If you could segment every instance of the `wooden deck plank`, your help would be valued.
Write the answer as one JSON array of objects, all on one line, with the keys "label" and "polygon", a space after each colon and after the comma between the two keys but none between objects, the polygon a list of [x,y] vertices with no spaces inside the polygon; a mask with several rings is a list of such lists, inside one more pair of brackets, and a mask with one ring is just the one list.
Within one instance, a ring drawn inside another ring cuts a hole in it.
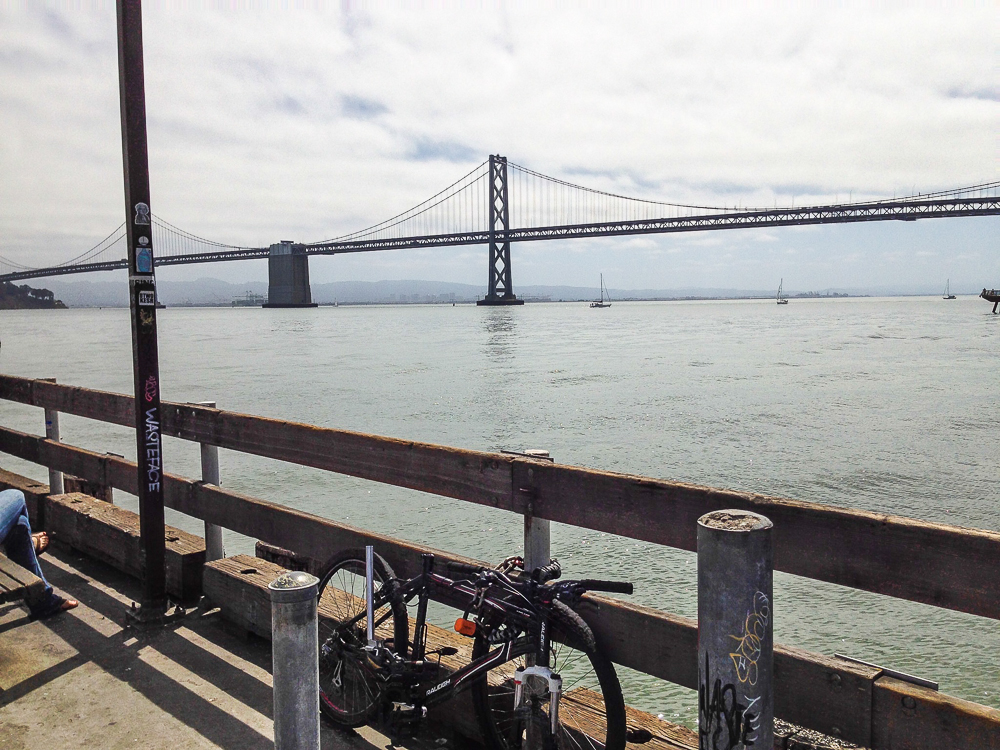
[{"label": "wooden deck plank", "polygon": [[30,571],[17,564],[0,552],[0,601],[7,602],[24,600],[28,602],[33,602],[43,596],[46,588],[43,580],[35,575]]}]

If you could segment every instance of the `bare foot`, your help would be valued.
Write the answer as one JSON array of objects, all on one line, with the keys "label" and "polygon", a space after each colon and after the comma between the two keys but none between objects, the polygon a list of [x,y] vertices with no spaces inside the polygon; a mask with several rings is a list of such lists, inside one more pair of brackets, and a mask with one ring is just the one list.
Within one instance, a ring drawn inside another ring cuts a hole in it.
[{"label": "bare foot", "polygon": [[65,611],[70,610],[77,607],[80,603],[76,600],[70,599],[65,599],[60,607],[60,611]]},{"label": "bare foot", "polygon": [[43,531],[32,535],[33,543],[36,556],[44,553],[50,544],[48,533]]}]

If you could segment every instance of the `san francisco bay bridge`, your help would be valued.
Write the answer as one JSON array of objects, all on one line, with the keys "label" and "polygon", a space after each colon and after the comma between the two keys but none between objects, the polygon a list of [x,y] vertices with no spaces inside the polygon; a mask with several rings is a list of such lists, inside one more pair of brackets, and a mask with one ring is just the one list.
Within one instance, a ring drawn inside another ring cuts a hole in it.
[{"label": "san francisco bay bridge", "polygon": [[[231,245],[198,237],[153,215],[152,219],[155,265],[160,266],[269,258],[269,305],[274,306],[310,306],[308,256],[464,245],[488,245],[488,292],[480,305],[522,304],[514,292],[511,277],[511,243],[528,241],[800,225],[1000,215],[1000,181],[899,198],[800,207],[736,208],[653,201],[625,196],[572,184],[493,155],[453,184],[405,212],[357,232],[313,243],[278,242],[258,247]],[[124,223],[88,251],[57,265],[35,269],[0,257],[0,282],[127,268]]]}]

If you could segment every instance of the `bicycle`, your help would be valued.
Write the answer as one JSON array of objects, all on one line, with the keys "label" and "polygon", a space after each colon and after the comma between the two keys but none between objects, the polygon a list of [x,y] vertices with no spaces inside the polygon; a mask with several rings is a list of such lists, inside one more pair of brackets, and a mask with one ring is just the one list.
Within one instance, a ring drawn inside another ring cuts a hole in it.
[{"label": "bicycle", "polygon": [[[487,746],[495,750],[519,750],[526,740],[529,747],[624,750],[627,731],[624,701],[614,666],[598,649],[591,629],[571,607],[587,590],[632,594],[632,583],[589,580],[556,582],[562,572],[557,559],[529,575],[524,573],[522,558],[509,558],[494,569],[453,562],[444,563],[452,578],[436,572],[434,555],[423,555],[422,573],[408,580],[397,579],[387,562],[369,548],[346,550],[327,562],[320,582],[319,621],[320,706],[323,714],[334,724],[352,728],[379,719],[395,737],[413,733],[429,707],[446,701],[465,688],[471,691],[475,715]],[[473,640],[468,660],[454,659],[460,648],[446,645],[428,650],[427,605],[432,596],[464,611],[454,629]],[[416,600],[417,613],[411,637],[406,606]],[[630,742],[649,739],[629,731]]]}]

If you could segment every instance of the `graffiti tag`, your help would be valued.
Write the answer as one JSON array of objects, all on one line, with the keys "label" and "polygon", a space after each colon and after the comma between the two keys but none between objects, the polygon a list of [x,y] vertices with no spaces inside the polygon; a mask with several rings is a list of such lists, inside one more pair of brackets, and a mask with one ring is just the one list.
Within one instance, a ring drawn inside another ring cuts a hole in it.
[{"label": "graffiti tag", "polygon": [[156,407],[145,411],[145,448],[148,491],[159,491],[161,479],[161,444],[160,431]]},{"label": "graffiti tag", "polygon": [[740,703],[735,685],[730,683],[723,686],[721,679],[717,677],[711,685],[709,656],[706,651],[705,658],[704,681],[699,686],[699,722],[700,748],[711,748],[711,750],[734,750],[734,748],[748,748],[754,745],[754,738],[749,737],[759,716],[749,712],[749,707]]},{"label": "graffiti tag", "polygon": [[733,661],[739,682],[752,686],[756,685],[758,674],[758,662],[761,652],[761,642],[765,635],[770,615],[770,606],[768,598],[763,592],[758,591],[755,595],[752,610],[747,613],[742,636],[729,636],[739,644],[730,655]]}]

